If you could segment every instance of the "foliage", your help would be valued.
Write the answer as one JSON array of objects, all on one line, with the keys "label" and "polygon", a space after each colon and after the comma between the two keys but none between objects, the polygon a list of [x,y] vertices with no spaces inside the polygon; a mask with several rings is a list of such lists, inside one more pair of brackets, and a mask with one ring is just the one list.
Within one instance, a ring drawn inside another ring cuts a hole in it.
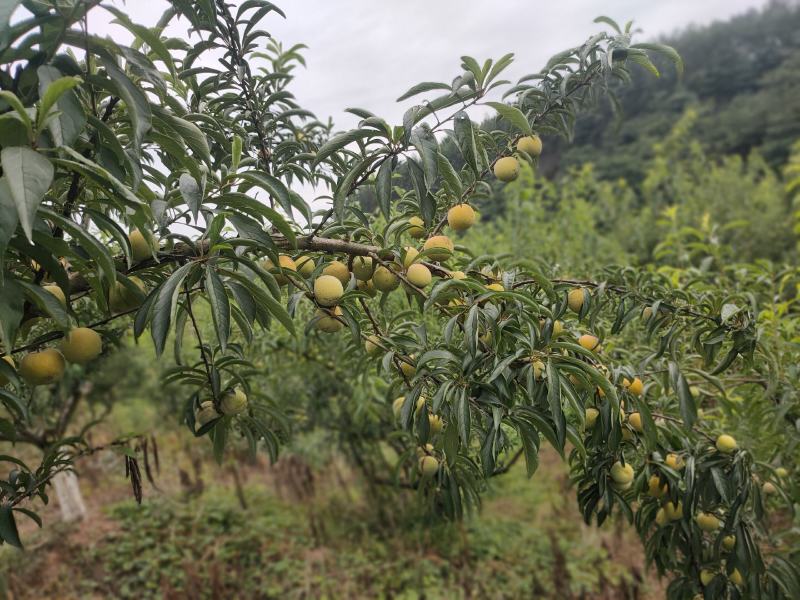
[{"label": "foliage", "polygon": [[[612,266],[583,281],[565,277],[545,262],[475,252],[442,236],[451,208],[491,196],[488,178],[513,179],[521,162],[537,163],[536,133],[571,136],[579,110],[593,106],[619,82],[631,82],[633,64],[656,73],[650,54],[660,54],[682,70],[682,60],[670,46],[633,43],[632,25],[597,19],[607,30],[553,57],[544,68],[512,85],[500,78],[512,55],[481,63],[466,55],[452,82],[426,82],[409,89],[399,100],[425,95],[395,127],[363,109],[350,109],[363,120],[355,130],[335,133],[296,103],[288,88],[302,47],[285,48],[270,39],[260,23],[281,10],[264,0],[251,0],[236,7],[208,0],[175,0],[155,29],[142,28],[108,7],[137,40],[129,48],[79,29],[90,3],[48,7],[35,2],[23,3],[32,16],[4,29],[0,76],[4,101],[0,228],[3,257],[0,336],[6,352],[26,361],[73,326],[131,322],[136,339],[149,334],[159,361],[173,356],[163,382],[182,387],[186,427],[196,436],[209,438],[218,461],[235,442],[276,457],[293,427],[274,398],[254,383],[271,362],[264,349],[301,355],[325,333],[344,327],[337,340],[354,382],[375,372],[382,383],[364,387],[365,412],[343,406],[334,421],[368,425],[374,441],[385,438],[393,470],[380,477],[381,463],[353,444],[351,456],[376,483],[413,490],[430,515],[455,520],[477,506],[489,483],[523,459],[529,475],[537,471],[540,443],[550,443],[571,465],[580,509],[587,522],[621,514],[635,522],[650,560],[672,577],[670,597],[792,597],[800,595],[799,575],[788,561],[766,549],[768,508],[788,500],[774,467],[747,447],[715,449],[712,444],[728,420],[698,417],[695,379],[723,398],[744,377],[756,377],[780,414],[795,410],[797,378],[783,335],[764,335],[760,320],[763,311],[775,311],[773,289],[797,274],[761,266],[728,279],[702,269],[651,270]],[[18,546],[17,515],[37,516],[19,504],[36,497],[46,502],[48,480],[82,454],[97,451],[81,438],[54,441],[41,468],[17,462],[0,489],[0,536]],[[0,372],[10,380],[2,392],[4,437],[12,442],[29,424],[31,386],[42,382],[20,361],[19,373],[0,360]],[[662,502],[647,496],[649,477],[657,474],[684,511],[669,523],[654,523]],[[148,471],[146,449],[119,440],[137,500],[141,498],[139,459]],[[330,209],[320,211],[291,188],[305,183],[331,186]],[[502,127],[481,130],[469,115],[477,104],[497,110]],[[165,39],[162,29],[175,18],[191,23],[191,39]],[[700,510],[718,515],[721,528],[705,534],[693,519]],[[439,139],[448,132],[463,161],[453,165],[440,150]],[[365,214],[354,192],[372,186],[378,211]],[[23,323],[43,315],[51,332],[31,335]],[[407,248],[416,234],[429,238],[411,266]],[[687,466],[681,471],[665,463],[668,453],[678,454]],[[357,280],[369,280],[385,293],[375,299]],[[402,158],[411,182],[392,179]],[[722,537],[736,533],[735,547],[722,550]],[[757,481],[768,481],[776,493],[770,500]],[[309,271],[293,261],[310,257],[317,261]],[[60,286],[64,304],[42,283]],[[210,314],[211,334],[201,326],[203,310]],[[701,569],[716,569],[714,581],[703,581]],[[68,49],[86,51],[81,62]]]}]

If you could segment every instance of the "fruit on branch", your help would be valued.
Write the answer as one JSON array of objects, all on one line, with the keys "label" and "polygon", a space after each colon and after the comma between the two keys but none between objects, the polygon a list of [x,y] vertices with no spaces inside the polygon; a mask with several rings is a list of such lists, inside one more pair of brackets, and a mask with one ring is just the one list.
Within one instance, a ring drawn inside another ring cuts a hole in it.
[{"label": "fruit on branch", "polygon": [[303,277],[307,278],[311,276],[316,267],[315,261],[309,256],[301,256],[295,260],[296,269]]},{"label": "fruit on branch", "polygon": [[217,411],[212,400],[206,400],[201,403],[198,409],[195,417],[196,427],[198,429],[220,417],[221,416]]},{"label": "fruit on branch", "polygon": [[407,269],[406,277],[410,283],[419,288],[424,288],[431,284],[432,278],[430,270],[424,265],[416,263],[418,264],[413,264]]},{"label": "fruit on branch", "polygon": [[437,235],[429,238],[424,244],[423,248],[430,260],[437,262],[442,262],[448,260],[451,256],[454,250],[454,245],[452,241],[449,237],[442,235]]},{"label": "fruit on branch", "polygon": [[728,575],[730,581],[737,586],[741,587],[744,583],[743,577],[738,569],[734,568],[732,572]]},{"label": "fruit on branch", "polygon": [[[9,355],[2,356],[2,360],[6,362],[12,369],[16,369],[16,365],[14,359]],[[0,387],[4,386],[9,383],[8,378],[0,371]]]},{"label": "fruit on branch", "polygon": [[131,249],[132,258],[134,262],[141,262],[152,257],[156,247],[137,229],[133,229],[128,236]]},{"label": "fruit on branch", "polygon": [[414,376],[416,372],[416,366],[413,364],[413,355],[408,357],[408,360],[412,362],[407,362],[404,360],[400,360],[400,369],[403,374],[406,378],[410,378]]},{"label": "fruit on branch", "polygon": [[586,428],[589,429],[593,428],[596,422],[599,415],[599,410],[593,407],[590,407],[585,410],[585,416]]},{"label": "fruit on branch", "polygon": [[660,498],[664,496],[668,493],[668,483],[661,484],[660,477],[655,474],[650,477],[648,481],[648,493],[651,497],[656,498]]},{"label": "fruit on branch", "polygon": [[643,428],[641,414],[637,412],[632,412],[628,417],[628,422],[631,427],[636,431],[643,434]]},{"label": "fruit on branch", "polygon": [[721,544],[724,550],[728,551],[728,552],[732,551],[735,547],[736,543],[736,535],[727,535],[722,538]]},{"label": "fruit on branch", "polygon": [[[544,362],[538,359],[533,359],[532,364],[533,374],[535,380],[540,381],[544,378],[545,369],[546,369]],[[590,410],[596,410],[595,408]]]},{"label": "fruit on branch", "polygon": [[585,293],[584,288],[581,287],[577,288],[573,288],[568,294],[568,306],[575,314],[579,313],[584,303],[584,295]]},{"label": "fruit on branch", "polygon": [[99,356],[102,351],[102,339],[100,335],[92,329],[85,327],[75,328],[68,332],[61,342],[59,348],[64,358],[71,363],[80,364],[87,364]]},{"label": "fruit on branch", "polygon": [[426,454],[419,459],[419,469],[422,475],[422,477],[426,479],[431,478],[436,474],[439,468],[439,462],[437,458]]},{"label": "fruit on branch", "polygon": [[433,453],[435,449],[433,445],[427,442],[424,446],[417,447],[416,452],[418,459],[426,455],[429,455]]},{"label": "fruit on branch", "polygon": [[613,487],[618,490],[625,490],[630,488],[635,474],[633,467],[628,463],[623,465],[619,460],[611,466],[610,475],[613,482]]},{"label": "fruit on branch", "polygon": [[262,267],[273,275],[278,285],[283,286],[289,284],[289,278],[281,272],[284,271],[297,271],[297,266],[294,260],[288,255],[282,254],[278,256],[278,267],[276,267],[270,259],[265,259],[262,264]]},{"label": "fruit on branch", "polygon": [[781,479],[785,479],[788,475],[789,474],[787,469],[783,467],[779,467],[775,469],[775,473],[777,477]]},{"label": "fruit on branch", "polygon": [[701,569],[700,574],[700,580],[703,586],[708,586],[714,578],[716,576],[716,572],[708,569]]},{"label": "fruit on branch", "polygon": [[431,435],[435,435],[441,432],[443,428],[443,422],[441,416],[437,415],[429,414],[428,417],[429,427]]},{"label": "fruit on branch", "polygon": [[535,157],[540,156],[542,151],[542,143],[541,138],[535,134],[533,135],[520,138],[516,145],[516,149],[529,155]]},{"label": "fruit on branch", "polygon": [[496,178],[503,182],[509,182],[514,181],[518,177],[520,170],[520,162],[514,157],[509,156],[498,159],[494,165],[493,171]]},{"label": "fruit on branch", "polygon": [[318,304],[325,307],[330,307],[336,305],[342,296],[344,291],[341,281],[332,275],[321,275],[314,281],[314,295]]},{"label": "fruit on branch", "polygon": [[368,336],[364,343],[365,350],[368,355],[376,354],[381,349],[380,343],[380,338],[376,335],[373,334]]},{"label": "fruit on branch", "polygon": [[658,526],[663,526],[670,520],[664,507],[660,507],[656,512],[655,521]]},{"label": "fruit on branch", "polygon": [[373,281],[374,280],[370,279],[366,281],[358,281],[356,285],[357,289],[371,297],[374,297],[378,294]]},{"label": "fruit on branch", "polygon": [[580,336],[578,341],[579,345],[585,349],[591,351],[595,351],[599,350],[600,346],[599,340],[596,336],[589,334],[584,334]]},{"label": "fruit on branch", "polygon": [[702,531],[709,532],[717,531],[721,525],[720,520],[714,515],[710,513],[701,512],[696,515],[695,520],[698,526]]},{"label": "fruit on branch", "polygon": [[[138,295],[127,287],[121,281],[116,281],[109,291],[109,307],[112,313],[121,313],[136,309],[141,305],[142,301]],[[132,276],[127,279],[143,294],[146,294],[146,287],[144,282],[136,276]]]},{"label": "fruit on branch", "polygon": [[225,394],[222,399],[220,406],[222,413],[226,415],[233,415],[240,414],[246,410],[248,405],[248,398],[244,391],[238,388]]},{"label": "fruit on branch", "polygon": [[43,289],[58,299],[61,304],[66,307],[67,303],[66,295],[60,286],[53,284],[43,286]]},{"label": "fruit on branch", "polygon": [[373,276],[374,268],[373,259],[369,257],[358,256],[353,259],[352,268],[353,273],[356,278],[361,281],[369,280]]},{"label": "fruit on branch", "polygon": [[395,419],[399,419],[401,416],[402,407],[405,401],[405,397],[402,396],[395,399],[392,404],[392,408]]},{"label": "fruit on branch", "polygon": [[734,452],[737,448],[737,442],[731,435],[723,434],[717,437],[716,444],[715,443],[717,450],[721,453],[726,454],[730,454]]},{"label": "fruit on branch", "polygon": [[334,260],[326,264],[322,271],[323,275],[334,277],[341,282],[342,285],[346,285],[350,279],[350,273],[346,264],[338,260]]},{"label": "fruit on branch", "polygon": [[335,317],[342,317],[343,313],[339,306],[335,306],[330,310],[318,308],[316,314],[318,318],[315,325],[318,330],[327,333],[335,333],[341,330],[345,325],[338,319]]},{"label": "fruit on branch", "polygon": [[777,491],[777,489],[773,483],[769,482],[765,482],[762,486],[762,493],[767,496],[774,495]]},{"label": "fruit on branch", "polygon": [[449,272],[448,276],[450,279],[457,280],[463,280],[467,278],[467,276],[463,271],[457,270],[458,271],[453,271]]},{"label": "fruit on branch", "polygon": [[676,471],[681,471],[685,467],[685,463],[682,457],[673,453],[669,453],[665,458],[665,464],[670,468]]},{"label": "fruit on branch", "polygon": [[383,265],[379,265],[375,270],[372,280],[375,288],[382,292],[388,292],[392,291],[398,287],[400,281],[396,274],[390,269]]},{"label": "fruit on branch", "polygon": [[676,502],[667,502],[664,506],[665,511],[666,515],[669,520],[674,521],[682,519],[683,515],[683,506],[681,501]]},{"label": "fruit on branch", "polygon": [[639,377],[635,377],[632,382],[624,378],[623,385],[632,395],[640,396],[643,394],[644,386],[642,381]]},{"label": "fruit on branch", "polygon": [[404,268],[408,269],[416,260],[419,255],[419,251],[415,248],[407,245],[404,249],[402,256]]},{"label": "fruit on branch", "polygon": [[59,351],[53,348],[46,348],[39,351],[29,353],[20,361],[19,372],[20,376],[29,384],[33,386],[50,384],[59,381],[63,376],[66,364],[64,357]]},{"label": "fruit on branch", "polygon": [[454,231],[464,231],[468,229],[474,224],[476,217],[475,210],[468,204],[464,203],[453,206],[448,210],[447,217],[448,224]]},{"label": "fruit on branch", "polygon": [[409,227],[407,231],[412,238],[417,239],[421,239],[425,234],[425,230],[424,221],[420,217],[416,216],[411,216],[408,220]]}]

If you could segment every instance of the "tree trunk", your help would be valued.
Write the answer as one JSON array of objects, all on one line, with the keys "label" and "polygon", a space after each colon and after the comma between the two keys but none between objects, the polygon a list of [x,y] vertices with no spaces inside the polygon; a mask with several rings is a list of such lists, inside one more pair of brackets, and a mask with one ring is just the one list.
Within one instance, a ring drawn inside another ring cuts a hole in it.
[{"label": "tree trunk", "polygon": [[67,522],[71,522],[85,518],[87,511],[79,485],[78,479],[73,471],[64,471],[55,475],[52,480],[52,484],[56,494],[61,511],[62,521]]}]

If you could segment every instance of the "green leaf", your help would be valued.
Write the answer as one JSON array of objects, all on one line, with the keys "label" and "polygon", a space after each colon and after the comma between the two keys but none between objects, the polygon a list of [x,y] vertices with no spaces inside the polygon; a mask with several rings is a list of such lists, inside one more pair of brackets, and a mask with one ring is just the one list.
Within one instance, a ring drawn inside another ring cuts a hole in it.
[{"label": "green leaf", "polygon": [[429,128],[423,125],[413,130],[410,141],[419,153],[423,169],[425,186],[428,191],[434,187],[438,174],[438,164],[437,160],[438,148],[438,143],[434,135]]},{"label": "green leaf", "polygon": [[284,184],[277,178],[262,171],[250,170],[237,175],[238,177],[251,184],[260,187],[269,193],[269,195],[276,200],[281,207],[288,215],[292,215],[292,205],[288,190]]},{"label": "green leaf", "polygon": [[566,436],[566,424],[563,413],[561,401],[561,385],[560,376],[552,360],[548,359],[547,366],[547,399],[554,422],[559,445],[556,449],[560,452],[563,450]]},{"label": "green leaf", "polygon": [[157,354],[162,355],[169,331],[176,312],[177,302],[180,286],[195,265],[194,263],[187,263],[176,270],[160,287],[156,298],[153,304],[150,317],[151,321],[151,333]]},{"label": "green leaf", "polygon": [[[19,285],[24,289],[25,295],[31,303],[35,305],[39,310],[53,318],[61,328],[67,329],[70,326],[69,317],[65,308],[56,297],[41,286],[24,281],[18,280]],[[68,290],[63,290],[66,295]]]},{"label": "green leaf", "polygon": [[395,100],[399,102],[424,92],[434,90],[446,90],[451,91],[451,86],[445,83],[431,82],[423,82],[413,86],[406,92]]},{"label": "green leaf", "polygon": [[459,176],[450,162],[445,155],[439,152],[437,155],[438,170],[442,177],[443,183],[446,190],[450,196],[456,199],[460,199],[463,193],[463,188],[461,180]]},{"label": "green leaf", "polygon": [[14,515],[11,506],[0,506],[0,537],[5,542],[15,547],[22,548],[22,544],[19,535]]},{"label": "green leaf", "polygon": [[500,115],[503,118],[516,128],[527,135],[532,135],[533,132],[529,123],[525,116],[520,109],[514,106],[498,102],[486,102],[487,105],[495,109]]},{"label": "green leaf", "polygon": [[468,164],[475,174],[479,173],[478,159],[474,129],[471,120],[465,111],[461,111],[454,116],[454,130],[456,141],[463,157],[464,161]]},{"label": "green leaf", "polygon": [[24,310],[24,291],[15,279],[7,275],[0,280],[0,339],[6,349],[13,348],[14,342],[18,328],[22,318]]},{"label": "green leaf", "polygon": [[603,23],[607,24],[613,28],[617,33],[622,33],[619,25],[612,19],[606,16],[599,16],[594,19],[594,23]]},{"label": "green leaf", "polygon": [[469,447],[469,441],[471,425],[470,414],[470,407],[469,400],[465,391],[462,391],[458,396],[454,407],[458,432],[462,443],[464,447]]},{"label": "green leaf", "polygon": [[53,75],[60,75],[60,72],[55,69],[44,66],[36,70],[39,77],[40,89],[40,105],[38,111],[37,128],[41,129],[44,122],[49,115],[51,110],[56,104],[63,94],[81,84],[82,80],[78,77],[63,76],[52,78]]},{"label": "green leaf", "polygon": [[108,285],[111,286],[116,280],[116,269],[113,257],[109,251],[108,247],[102,243],[75,222],[48,208],[42,208],[41,213],[71,236],[76,243],[95,261],[103,274]]},{"label": "green leaf", "polygon": [[630,48],[654,51],[667,57],[671,61],[672,61],[679,75],[683,73],[684,69],[684,63],[678,52],[672,47],[664,44],[654,43],[638,43],[632,45]]},{"label": "green leaf", "polygon": [[24,106],[16,95],[10,91],[2,90],[0,92],[0,100],[3,100],[9,104],[14,110],[27,130],[29,140],[33,139],[33,126],[29,115]]},{"label": "green leaf", "polygon": [[325,159],[344,147],[353,142],[376,134],[375,130],[367,129],[356,129],[342,133],[332,138],[328,141],[318,150],[314,160],[313,165],[317,165]]},{"label": "green leaf", "polygon": [[197,220],[199,211],[202,204],[202,192],[198,183],[194,177],[187,173],[182,173],[179,179],[179,190],[182,197],[188,206],[195,221]]},{"label": "green leaf", "polygon": [[231,172],[235,173],[238,169],[239,164],[241,159],[242,151],[242,139],[238,135],[234,135],[232,140],[231,147]]},{"label": "green leaf", "polygon": [[140,153],[143,139],[152,126],[152,113],[150,104],[141,88],[132,82],[124,72],[109,58],[101,56],[100,61],[116,87],[117,92],[124,102],[133,127],[132,150],[137,157]]},{"label": "green leaf", "polygon": [[[51,66],[43,65],[36,70],[39,80],[39,92],[42,99],[39,109],[37,127],[40,132],[46,123],[49,127],[55,146],[72,145],[86,126],[87,118],[82,106],[75,93],[71,89],[83,82],[78,77],[63,77],[59,70]],[[50,114],[54,106],[58,114]]]},{"label": "green leaf", "polygon": [[175,66],[171,54],[169,50],[156,33],[144,26],[133,23],[124,12],[112,6],[102,4],[101,6],[116,16],[116,18],[113,22],[121,24],[142,41],[147,44],[156,56],[162,60],[169,69],[171,73],[175,74]]},{"label": "green leaf", "polygon": [[0,177],[0,280],[2,280],[2,272],[3,260],[7,246],[14,234],[19,220],[12,195],[5,177]]},{"label": "green leaf", "polygon": [[20,224],[29,241],[32,241],[32,228],[36,213],[53,180],[54,168],[51,162],[46,158],[27,146],[5,147],[0,153],[0,160],[11,196],[16,206]]},{"label": "green leaf", "polygon": [[670,362],[668,367],[671,384],[679,399],[680,409],[681,415],[687,428],[692,428],[697,418],[697,411],[695,401],[690,391],[689,386],[682,373],[680,372],[679,367],[676,362]]},{"label": "green leaf", "polygon": [[380,208],[385,217],[389,219],[391,209],[390,204],[391,197],[392,157],[386,157],[378,170],[376,177],[376,191],[377,201]]},{"label": "green leaf", "polygon": [[212,317],[222,351],[226,351],[228,339],[230,332],[230,320],[231,316],[229,300],[223,283],[221,279],[214,269],[209,265],[206,269],[205,285],[211,307]]}]

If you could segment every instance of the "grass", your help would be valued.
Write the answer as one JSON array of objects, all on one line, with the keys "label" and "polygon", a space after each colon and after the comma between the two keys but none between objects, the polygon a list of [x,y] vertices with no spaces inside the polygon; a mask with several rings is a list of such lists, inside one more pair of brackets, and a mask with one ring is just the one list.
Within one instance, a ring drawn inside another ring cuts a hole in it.
[{"label": "grass", "polygon": [[[175,478],[163,473],[158,482],[164,493],[149,492],[142,506],[122,497],[126,493],[118,473],[83,480],[91,517],[81,524],[58,524],[51,508],[44,531],[27,531],[28,549],[22,552],[7,548],[0,549],[0,580],[12,598],[282,598],[429,598],[625,598],[637,591],[640,598],[659,597],[657,582],[642,582],[641,549],[631,531],[612,526],[601,531],[581,523],[567,484],[565,470],[555,453],[544,453],[540,471],[529,481],[521,467],[494,481],[481,512],[460,524],[433,523],[419,511],[413,493],[398,497],[376,510],[362,484],[341,464],[312,469],[313,492],[299,498],[290,470],[240,464],[247,508],[242,508],[228,476],[230,469],[202,461],[202,493],[181,488]],[[175,464],[188,471],[187,460]]]}]

